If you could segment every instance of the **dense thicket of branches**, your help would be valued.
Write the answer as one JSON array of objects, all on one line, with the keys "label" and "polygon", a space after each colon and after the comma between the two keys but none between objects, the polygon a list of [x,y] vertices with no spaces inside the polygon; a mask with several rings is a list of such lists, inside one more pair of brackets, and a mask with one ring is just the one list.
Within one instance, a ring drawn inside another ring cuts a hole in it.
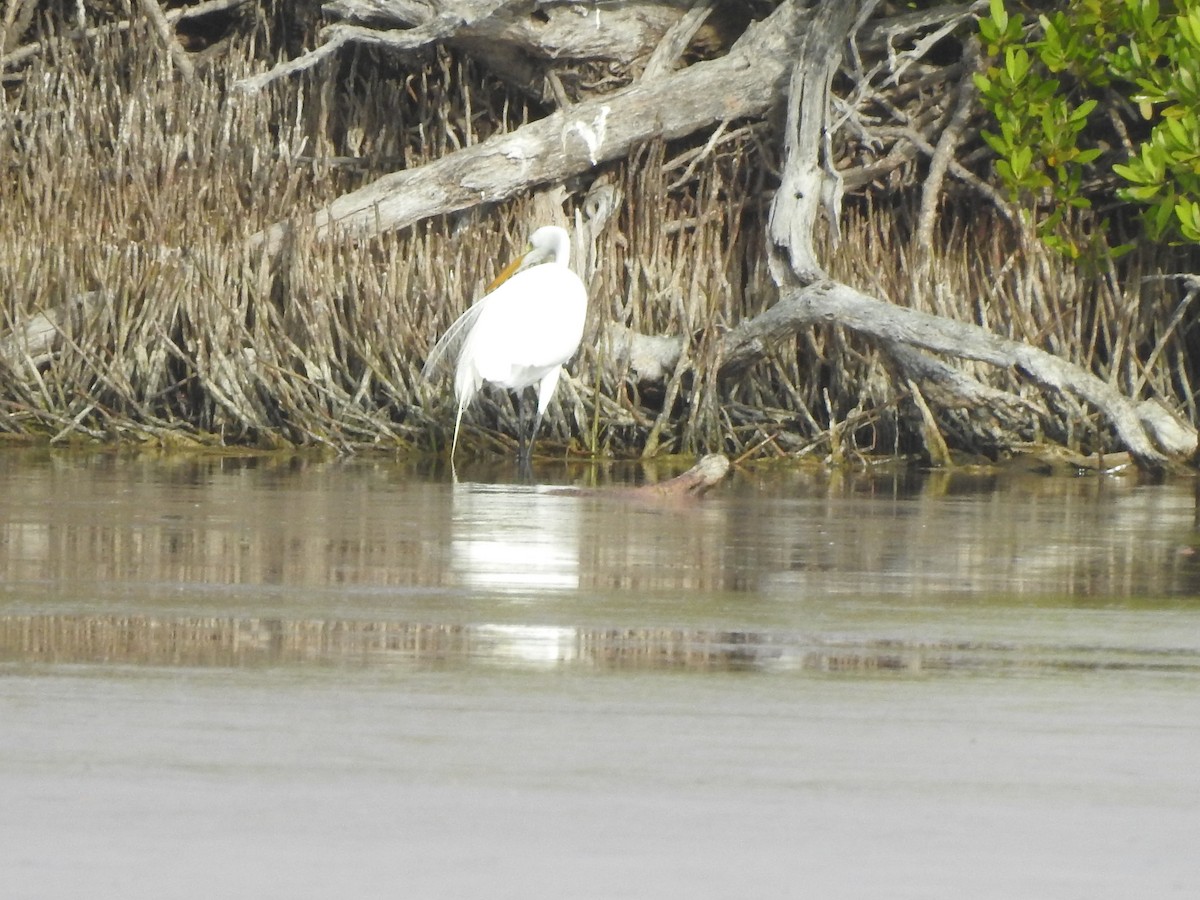
[{"label": "dense thicket of branches", "polygon": [[[0,162],[8,171],[0,248],[0,427],[12,433],[354,446],[373,443],[431,446],[445,431],[444,386],[423,385],[418,374],[426,349],[538,221],[556,220],[573,227],[577,267],[593,297],[588,341],[562,389],[552,425],[558,437],[592,453],[745,452],[846,456],[855,452],[913,452],[941,464],[955,451],[997,457],[1027,445],[1061,445],[1075,459],[1123,450],[1149,469],[1193,455],[1197,417],[1191,305],[1197,283],[1172,276],[1195,268],[1185,253],[1143,245],[1122,259],[1075,264],[1036,242],[992,183],[973,74],[981,65],[973,4],[932,3],[917,11],[888,3],[686,0],[336,0],[323,6],[220,0],[163,10],[153,0],[93,10],[94,22],[31,15],[35,2],[8,0],[0,37],[4,83]],[[471,417],[468,441],[505,444],[513,414],[498,392]],[[1067,224],[1089,230],[1099,221],[1079,212]]]}]

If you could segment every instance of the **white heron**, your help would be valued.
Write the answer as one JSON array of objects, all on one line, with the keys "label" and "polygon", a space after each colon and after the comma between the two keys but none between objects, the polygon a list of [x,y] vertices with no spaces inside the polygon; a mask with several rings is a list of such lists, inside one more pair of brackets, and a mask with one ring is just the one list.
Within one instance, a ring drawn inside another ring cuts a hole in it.
[{"label": "white heron", "polygon": [[[451,455],[455,454],[463,411],[471,403],[484,380],[517,393],[519,413],[519,457],[527,465],[541,420],[557,386],[563,366],[576,352],[581,340],[586,316],[587,296],[582,280],[569,269],[570,243],[567,231],[557,226],[542,226],[532,233],[526,252],[506,267],[489,287],[489,292],[457,319],[435,345],[423,367],[423,376],[429,378],[446,358],[455,358],[454,387],[458,404]],[[537,412],[527,448],[525,441],[525,389],[537,384]]]}]

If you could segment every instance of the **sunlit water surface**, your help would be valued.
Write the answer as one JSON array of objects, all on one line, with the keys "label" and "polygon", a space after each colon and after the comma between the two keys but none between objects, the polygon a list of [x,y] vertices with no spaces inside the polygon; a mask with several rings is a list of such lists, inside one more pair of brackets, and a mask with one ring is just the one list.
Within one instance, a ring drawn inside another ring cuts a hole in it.
[{"label": "sunlit water surface", "polygon": [[535,486],[517,483],[510,464],[460,469],[458,481],[384,457],[325,460],[274,457],[168,458],[11,451],[0,452],[0,895],[6,898],[337,897],[731,897],[1200,897],[1200,559],[1193,485],[1120,478],[880,476],[740,471],[700,502],[671,504],[633,499],[615,486],[675,473],[635,468],[539,466]]}]

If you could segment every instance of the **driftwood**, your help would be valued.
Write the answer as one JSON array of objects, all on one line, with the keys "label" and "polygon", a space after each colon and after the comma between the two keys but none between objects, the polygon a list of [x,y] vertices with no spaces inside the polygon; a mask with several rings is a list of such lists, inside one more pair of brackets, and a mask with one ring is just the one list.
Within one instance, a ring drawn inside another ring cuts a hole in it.
[{"label": "driftwood", "polygon": [[[907,29],[927,28],[932,42],[967,20],[977,4],[945,7],[868,23],[878,0],[804,6],[794,0],[783,1],[763,21],[751,24],[725,55],[674,71],[670,68],[714,4],[700,0],[689,10],[668,4],[535,4],[482,0],[452,5],[431,0],[345,0],[331,7],[348,20],[404,26],[398,33],[346,22],[328,29],[328,43],[310,56],[243,86],[252,91],[353,41],[408,51],[439,41],[456,42],[488,57],[503,77],[530,82],[530,48],[540,47],[542,61],[561,54],[584,59],[647,57],[643,77],[619,89],[571,104],[551,71],[538,89],[557,98],[560,108],[545,118],[411,170],[393,173],[333,201],[306,223],[320,237],[359,236],[406,227],[427,218],[500,201],[589,172],[652,139],[675,139],[740,119],[764,117],[786,99],[781,183],[771,207],[768,235],[769,268],[779,288],[779,301],[760,315],[736,324],[720,338],[720,377],[733,378],[803,329],[822,323],[847,328],[875,343],[889,359],[898,384],[908,389],[930,425],[931,408],[981,410],[986,415],[1019,417],[1027,403],[1017,396],[983,385],[934,355],[980,361],[1020,373],[1048,391],[1080,399],[1103,414],[1138,466],[1157,471],[1172,458],[1191,457],[1196,451],[1196,431],[1159,408],[1140,407],[1101,378],[1050,353],[971,324],[902,308],[830,280],[818,260],[813,233],[823,214],[835,238],[844,185],[879,176],[921,152],[933,159],[918,229],[928,240],[937,194],[947,173],[971,185],[1006,215],[1012,214],[992,190],[951,159],[972,101],[970,74],[976,57],[969,51],[942,90],[956,92],[943,120],[894,126],[888,155],[855,168],[837,168],[832,136],[847,121],[877,141],[881,135],[842,110],[834,123],[831,84],[839,68],[856,78],[860,46],[883,47],[896,73],[908,63],[890,47],[893,38]],[[614,359],[643,380],[678,380],[685,338],[639,335],[620,323],[608,323],[606,331]],[[280,248],[290,224],[279,223],[251,238],[252,246],[272,252]],[[587,30],[590,15],[602,16],[619,27]]]},{"label": "driftwood", "polygon": [[350,44],[409,54],[440,42],[467,50],[496,76],[539,100],[554,100],[554,86],[545,83],[535,59],[628,63],[647,58],[685,11],[678,5],[650,0],[631,0],[618,4],[598,4],[592,1],[533,4],[521,0],[454,0],[440,3],[427,0],[336,0],[323,6],[327,15],[342,20],[322,30],[323,44],[298,58],[259,75],[242,80],[237,87],[246,92],[258,92],[273,80],[317,65]]},{"label": "driftwood", "polygon": [[[836,324],[866,336],[903,361],[906,348],[918,348],[1015,369],[1047,388],[1076,394],[1096,407],[1107,417],[1138,464],[1153,468],[1166,463],[1166,455],[1154,445],[1134,404],[1106,382],[1079,367],[1038,348],[994,334],[978,326],[888,304],[837,282],[821,282],[788,294],[765,313],[735,329],[726,337],[726,367],[735,369],[759,358],[765,347],[774,345],[782,334],[792,335],[800,328],[819,323]],[[1001,394],[962,376],[949,380],[926,370],[925,378],[946,392],[956,406],[995,405]]]},{"label": "driftwood", "polygon": [[[413,169],[395,172],[342,196],[315,213],[307,223],[319,237],[362,236],[403,228],[426,219],[517,197],[540,185],[560,182],[593,171],[601,163],[626,157],[633,148],[653,139],[674,139],[702,132],[716,124],[764,116],[785,98],[792,69],[790,54],[811,27],[812,12],[794,0],[784,2],[764,20],[750,24],[726,55],[667,74],[684,35],[693,34],[710,2],[697,0],[695,16],[671,5],[673,28],[663,21],[656,28],[639,32],[635,44],[662,37],[640,80],[624,88],[564,107],[543,119]],[[385,8],[388,22],[413,23],[408,31],[382,32],[360,26],[334,26],[327,30],[328,42],[306,56],[239,84],[244,91],[258,91],[275,79],[310,66],[348,43],[366,43],[410,52],[439,40],[472,42],[487,34],[503,34],[515,46],[533,52],[529,30],[513,12],[526,7],[509,2],[474,0],[462,9],[433,14],[431,4],[383,0],[369,5],[357,1],[352,8],[364,19]],[[619,45],[599,47],[596,38],[554,45],[545,55],[619,57]],[[920,16],[903,16],[875,26],[869,37],[878,42],[929,23],[929,12]],[[277,252],[291,225],[283,221],[249,238],[251,246]],[[835,175],[849,182],[874,178],[913,154],[901,152],[888,161]],[[966,20],[970,5],[941,7],[936,20],[948,28]],[[904,139],[920,149],[934,149],[911,129]],[[605,24],[632,5],[621,4],[604,10]],[[578,24],[579,12],[559,9],[558,14]],[[825,4],[819,8],[854,9],[853,5]],[[831,206],[840,198],[819,193]],[[602,32],[613,34],[623,29],[606,25]],[[950,166],[951,172],[970,178],[960,167]]]},{"label": "driftwood", "polygon": [[[917,351],[922,349],[1017,369],[1048,389],[1076,394],[1105,415],[1135,461],[1144,468],[1157,471],[1169,461],[1166,453],[1156,445],[1132,402],[1105,381],[1058,357],[1027,344],[1003,338],[977,326],[887,304],[842,284],[826,282],[812,247],[818,205],[824,201],[835,214],[840,201],[840,180],[832,168],[828,143],[829,87],[841,50],[879,0],[863,0],[858,4],[824,4],[816,17],[792,71],[785,140],[786,160],[782,183],[773,200],[770,223],[772,273],[784,293],[779,302],[766,313],[736,329],[725,339],[724,367],[735,369],[760,357],[772,334],[794,334],[798,329],[821,321],[846,327],[871,338],[903,368],[924,370],[927,379],[962,405],[996,400],[996,392],[974,392],[968,379],[932,377],[939,367]],[[961,95],[949,127],[949,141],[957,140],[964,101]],[[923,395],[913,382],[916,401],[926,421],[930,419]],[[935,156],[932,176],[940,179],[947,165]],[[918,231],[931,234],[932,228],[923,220]],[[812,284],[811,289],[793,290],[796,284]],[[1196,450],[1194,431],[1189,455]]]},{"label": "driftwood", "polygon": [[[840,282],[824,281],[791,290],[765,312],[736,326],[720,338],[721,378],[735,378],[785,340],[814,325],[835,324],[867,337],[889,355],[906,379],[913,379],[944,408],[981,409],[994,416],[1014,416],[1027,404],[1015,395],[984,385],[931,356],[915,352],[916,348],[1019,371],[1047,389],[1079,395],[1107,417],[1138,464],[1154,468],[1165,463],[1168,456],[1185,457],[1195,451],[1195,432],[1155,403],[1136,404],[1093,374],[1043,350],[995,334],[978,326],[896,306],[862,293]],[[684,338],[638,336],[621,325],[609,331],[610,341],[624,347],[622,360],[648,379],[660,379],[675,368],[684,349]]]},{"label": "driftwood", "polygon": [[661,483],[642,485],[629,490],[630,495],[642,499],[675,500],[700,497],[723,480],[730,469],[730,461],[722,454],[711,454],[703,457],[687,472]]},{"label": "driftwood", "polygon": [[[312,217],[311,226],[319,238],[333,233],[364,235],[409,226],[424,219],[514,197],[540,185],[563,180],[595,168],[598,164],[628,155],[634,147],[654,138],[669,139],[683,137],[719,122],[764,114],[781,96],[789,46],[796,40],[808,16],[793,3],[787,3],[762,22],[751,27],[728,55],[596,99],[576,104],[521,128],[445,156],[420,168],[393,173],[337,199]],[[251,238],[251,245],[277,251],[289,228],[285,222]]]},{"label": "driftwood", "polygon": [[556,489],[553,493],[576,496],[598,494],[608,497],[653,502],[671,502],[688,501],[700,498],[725,478],[731,466],[727,457],[721,454],[710,454],[703,457],[689,470],[664,482],[606,490],[575,488]]},{"label": "driftwood", "polygon": [[[780,287],[811,282],[823,274],[812,245],[819,211],[824,206],[834,223],[833,234],[837,233],[836,218],[842,191],[840,176],[833,166],[829,122],[831,81],[839,66],[845,41],[853,34],[859,11],[857,3],[822,3],[806,31],[798,54],[791,66],[784,138],[785,161],[779,188],[772,203],[768,224],[769,260],[773,278]],[[879,0],[868,0],[861,10],[864,19]]]}]

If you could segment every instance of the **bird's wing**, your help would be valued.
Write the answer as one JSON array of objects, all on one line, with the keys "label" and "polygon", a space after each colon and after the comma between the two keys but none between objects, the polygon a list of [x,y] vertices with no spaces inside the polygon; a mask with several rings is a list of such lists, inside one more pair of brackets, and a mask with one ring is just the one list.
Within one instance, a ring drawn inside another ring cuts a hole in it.
[{"label": "bird's wing", "polygon": [[422,369],[422,377],[427,379],[434,375],[447,358],[452,360],[457,357],[464,341],[487,304],[485,298],[464,312],[447,330],[432,349]]}]

